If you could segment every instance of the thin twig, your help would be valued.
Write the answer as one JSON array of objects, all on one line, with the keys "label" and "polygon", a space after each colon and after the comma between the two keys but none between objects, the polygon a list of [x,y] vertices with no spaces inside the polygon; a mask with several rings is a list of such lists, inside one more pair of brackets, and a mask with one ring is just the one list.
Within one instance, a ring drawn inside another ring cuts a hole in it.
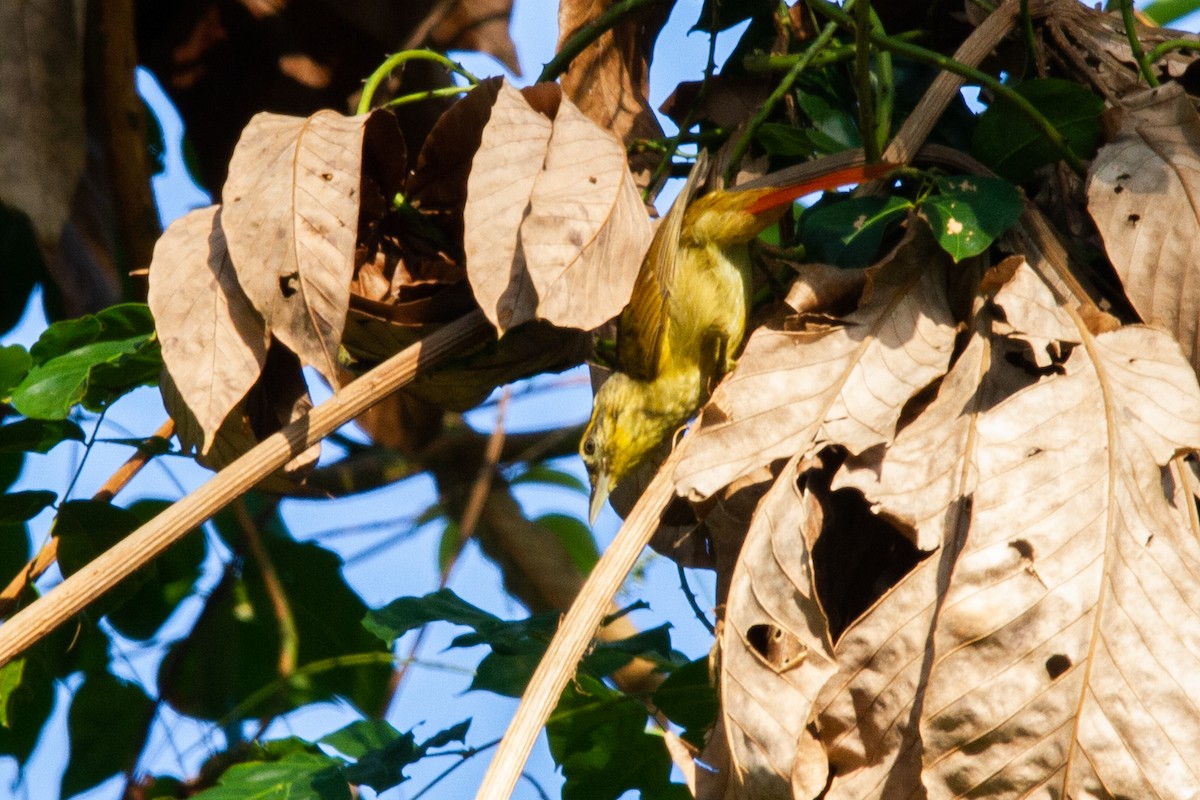
[{"label": "thin twig", "polygon": [[1200,50],[1200,40],[1194,39],[1178,38],[1165,41],[1159,44],[1149,51],[1146,57],[1148,63],[1153,64],[1171,52],[1178,50]]},{"label": "thin twig", "polygon": [[[879,47],[918,62],[930,64],[948,73],[979,84],[1013,104],[1057,150],[1059,155],[1078,175],[1086,174],[1086,165],[1071,149],[1065,138],[1027,99],[991,75],[961,61],[872,30],[870,40]],[[849,30],[854,27],[851,18],[840,9],[824,0],[807,0],[811,8]],[[1010,0],[992,15],[1009,30],[1017,10],[1016,0]],[[985,28],[981,25],[968,41]]]},{"label": "thin twig", "polygon": [[[0,593],[0,619],[6,617],[29,584],[38,578],[56,561],[58,538],[53,536]],[[99,502],[108,502],[128,484],[155,455],[151,448],[139,447],[105,482],[92,499]],[[174,435],[175,427],[173,421],[169,419],[153,434],[154,438],[169,439]]]},{"label": "thin twig", "polygon": [[775,106],[787,95],[802,72],[809,68],[818,53],[829,43],[837,29],[837,24],[829,23],[792,66],[749,122],[743,134],[732,149],[724,177],[727,184],[732,184],[736,178],[741,161],[758,131],[774,110]]},{"label": "thin twig", "polygon": [[299,636],[294,614],[290,601],[263,541],[258,525],[251,515],[243,498],[239,498],[232,506],[235,519],[242,533],[250,555],[259,571],[277,623],[280,645],[277,667],[279,675],[286,679],[294,673],[298,662]]},{"label": "thin twig", "polygon": [[686,575],[685,569],[682,564],[677,564],[678,571],[681,589],[685,597],[695,616],[710,634],[715,635],[716,631],[715,626],[709,622],[705,613],[701,608],[694,593],[691,588]]},{"label": "thin twig", "polygon": [[475,310],[383,362],[302,417],[265,439],[190,495],[182,499],[138,529],[0,626],[0,666],[4,665],[87,606],[294,457],[439,362],[460,351],[465,344],[485,341],[494,332],[481,311]]}]

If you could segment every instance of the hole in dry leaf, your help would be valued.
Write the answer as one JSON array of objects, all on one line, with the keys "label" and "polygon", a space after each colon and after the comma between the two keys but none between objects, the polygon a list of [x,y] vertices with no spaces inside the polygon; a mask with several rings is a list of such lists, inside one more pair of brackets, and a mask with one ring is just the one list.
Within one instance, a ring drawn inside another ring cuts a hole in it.
[{"label": "hole in dry leaf", "polygon": [[859,616],[929,554],[920,552],[893,524],[871,512],[869,505],[859,490],[845,489],[830,493],[828,489],[831,476],[845,459],[832,452],[825,470],[812,470],[807,477],[808,489],[820,499],[823,512],[823,526],[813,548],[813,566],[817,592],[829,621],[831,635],[836,641],[851,622]]},{"label": "hole in dry leaf", "polygon": [[1116,181],[1124,181],[1130,179],[1131,175],[1127,173],[1122,173],[1116,177]]},{"label": "hole in dry leaf", "polygon": [[1119,185],[1118,185],[1114,187],[1114,192],[1115,194],[1119,194],[1123,192],[1124,188],[1123,186]]},{"label": "hole in dry leaf", "polygon": [[1128,221],[1132,224],[1136,224],[1140,219],[1140,215],[1135,213],[1128,216]]},{"label": "hole in dry leaf", "polygon": [[1061,675],[1071,668],[1072,664],[1071,659],[1065,655],[1061,654],[1055,654],[1048,658],[1045,663],[1046,670],[1051,680],[1057,679]]},{"label": "hole in dry leaf", "polygon": [[333,177],[333,173],[325,172],[321,174],[321,178],[326,181],[332,181]]},{"label": "hole in dry leaf", "polygon": [[746,633],[747,642],[762,659],[773,669],[779,672],[789,669],[803,662],[808,650],[796,636],[774,624],[757,624],[751,626]]},{"label": "hole in dry leaf", "polygon": [[279,287],[282,294],[285,298],[289,298],[296,294],[297,289],[295,285],[298,281],[299,276],[298,271],[279,276]]},{"label": "hole in dry leaf", "polygon": [[1028,540],[1022,539],[1016,539],[1008,543],[1010,547],[1017,551],[1018,555],[1023,559],[1032,561],[1034,556],[1034,549],[1032,545]]}]

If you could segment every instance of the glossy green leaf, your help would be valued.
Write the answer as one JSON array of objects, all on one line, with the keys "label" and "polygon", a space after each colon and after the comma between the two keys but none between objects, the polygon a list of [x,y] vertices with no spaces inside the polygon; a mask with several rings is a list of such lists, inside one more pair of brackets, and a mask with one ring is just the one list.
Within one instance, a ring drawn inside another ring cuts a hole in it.
[{"label": "glossy green leaf", "polygon": [[106,309],[95,315],[55,323],[48,328],[30,350],[34,366],[11,394],[14,407],[27,417],[46,419],[64,419],[75,405],[82,403],[91,410],[100,410],[131,389],[156,382],[161,363],[161,358],[149,311],[143,304],[123,304]]},{"label": "glossy green leaf", "polygon": [[44,490],[30,490],[28,491],[10,492],[0,496],[0,524],[22,523],[38,515],[43,510],[51,505],[57,498],[56,493]]},{"label": "glossy green leaf", "polygon": [[[1058,153],[1040,131],[1014,104],[1003,97],[998,97],[980,117],[972,140],[971,153],[1002,177],[1018,183],[1031,179],[1036,168],[1059,160]],[[1013,89],[1031,103],[1065,138],[1072,152],[1084,159],[1091,158],[1101,134],[1099,118],[1105,102],[1079,83],[1053,78],[1028,80]]]},{"label": "glossy green leaf", "polygon": [[136,685],[122,681],[105,672],[88,676],[76,692],[68,716],[68,732],[70,755],[61,783],[61,797],[69,797],[90,789],[119,772],[131,769],[135,766],[156,708],[155,703]]},{"label": "glossy green leaf", "polygon": [[0,426],[0,452],[34,452],[43,454],[48,452],[59,443],[66,441],[84,441],[84,433],[78,424],[70,420],[53,420],[23,419],[15,422]]},{"label": "glossy green leaf", "polygon": [[550,530],[560,540],[567,552],[573,565],[584,575],[589,573],[599,558],[599,554],[591,528],[578,518],[570,515],[553,513],[540,516],[533,521]]},{"label": "glossy green leaf", "polygon": [[671,761],[662,738],[646,732],[648,721],[645,706],[588,676],[580,676],[565,689],[546,727],[551,752],[566,780],[562,793],[563,800],[615,800],[629,790],[639,791],[642,797],[663,800],[685,800],[691,796],[685,786],[670,783]]},{"label": "glossy green leaf", "polygon": [[801,214],[799,238],[812,260],[847,268],[868,266],[874,261],[885,236],[892,224],[901,221],[912,207],[911,202],[904,198],[871,196],[832,201],[816,205]]},{"label": "glossy green leaf", "polygon": [[351,800],[352,794],[346,778],[342,773],[342,761],[320,753],[300,750],[288,754],[276,760],[247,762],[233,766],[222,775],[217,786],[193,796],[193,800]]},{"label": "glossy green leaf", "polygon": [[0,346],[0,397],[8,397],[13,389],[23,380],[32,365],[32,359],[27,350],[19,345]]},{"label": "glossy green leaf", "polygon": [[398,638],[409,631],[434,621],[443,621],[479,629],[503,624],[503,620],[463,600],[451,590],[444,589],[419,597],[400,597],[380,609],[369,612],[363,620],[363,626],[391,647]]},{"label": "glossy green leaf", "polygon": [[1200,0],[1155,0],[1141,8],[1141,13],[1160,26],[1165,26],[1176,21],[1200,9]]},{"label": "glossy green leaf", "polygon": [[941,177],[937,182],[939,193],[928,197],[921,203],[921,210],[939,243],[956,261],[982,253],[999,236],[1009,229],[1019,218],[1024,206],[1020,193],[1008,182],[1002,179],[974,176]]}]

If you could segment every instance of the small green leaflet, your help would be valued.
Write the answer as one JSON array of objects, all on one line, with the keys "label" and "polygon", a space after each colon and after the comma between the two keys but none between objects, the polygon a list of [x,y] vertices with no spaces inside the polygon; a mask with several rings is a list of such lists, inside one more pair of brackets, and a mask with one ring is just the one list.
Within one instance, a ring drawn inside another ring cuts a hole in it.
[{"label": "small green leaflet", "polygon": [[885,234],[892,223],[902,218],[913,206],[906,198],[871,196],[818,204],[801,216],[801,240],[814,260],[846,268],[863,267],[873,262]]},{"label": "small green leaflet", "polygon": [[938,193],[925,199],[920,207],[941,247],[947,251],[956,262],[981,253],[1016,222],[1023,210],[1023,203],[1020,193],[1007,180],[977,176],[952,176],[937,179]]}]

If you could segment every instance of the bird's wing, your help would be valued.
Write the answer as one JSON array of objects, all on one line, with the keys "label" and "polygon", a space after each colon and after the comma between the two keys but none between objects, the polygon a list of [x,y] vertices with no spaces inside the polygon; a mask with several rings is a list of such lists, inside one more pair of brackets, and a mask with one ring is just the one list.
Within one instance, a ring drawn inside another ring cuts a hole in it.
[{"label": "bird's wing", "polygon": [[678,248],[686,209],[702,182],[707,169],[707,153],[701,149],[682,190],[673,203],[666,217],[658,227],[635,282],[630,301],[620,316],[617,334],[617,365],[619,370],[641,380],[654,380],[667,358],[669,316],[667,310],[671,290],[676,278]]}]

